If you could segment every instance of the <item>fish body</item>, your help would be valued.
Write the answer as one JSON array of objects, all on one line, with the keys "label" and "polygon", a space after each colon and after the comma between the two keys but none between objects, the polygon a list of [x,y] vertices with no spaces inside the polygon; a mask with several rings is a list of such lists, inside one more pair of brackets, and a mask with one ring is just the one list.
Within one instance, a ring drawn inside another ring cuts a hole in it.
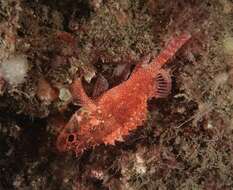
[{"label": "fish body", "polygon": [[123,141],[123,137],[128,135],[130,132],[143,124],[147,117],[147,101],[152,98],[166,97],[169,93],[171,89],[171,80],[169,72],[162,68],[162,67],[191,37],[189,34],[185,33],[172,39],[164,50],[154,59],[148,63],[147,59],[142,60],[140,64],[136,66],[129,79],[107,91],[95,100],[89,98],[82,87],[81,79],[75,80],[71,86],[71,90],[73,97],[79,99],[82,105],[81,109],[75,112],[71,118],[60,133],[57,139],[57,148],[61,151],[73,150],[78,155],[86,149],[102,144],[109,144],[114,145],[116,141]]}]

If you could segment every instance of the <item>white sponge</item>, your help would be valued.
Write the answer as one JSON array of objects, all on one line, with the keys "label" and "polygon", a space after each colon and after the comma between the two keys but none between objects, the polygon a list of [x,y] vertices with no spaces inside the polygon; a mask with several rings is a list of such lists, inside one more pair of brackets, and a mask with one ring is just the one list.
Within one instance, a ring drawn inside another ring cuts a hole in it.
[{"label": "white sponge", "polygon": [[16,86],[19,84],[23,83],[27,73],[28,69],[28,61],[26,57],[22,55],[16,55],[18,56],[11,57],[0,64],[0,71],[1,75],[5,81],[6,80],[9,84]]}]

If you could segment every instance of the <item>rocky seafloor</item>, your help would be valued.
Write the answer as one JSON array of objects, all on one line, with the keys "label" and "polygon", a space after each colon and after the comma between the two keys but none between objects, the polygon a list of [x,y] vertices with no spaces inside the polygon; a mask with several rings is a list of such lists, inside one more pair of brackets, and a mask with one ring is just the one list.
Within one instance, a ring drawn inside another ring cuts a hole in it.
[{"label": "rocky seafloor", "polygon": [[[233,189],[233,27],[233,2],[229,0],[81,0],[0,0],[0,190],[162,190],[185,189],[224,190]],[[90,97],[96,98],[109,89],[121,83],[128,78],[135,65],[139,63],[141,58],[149,54],[156,55],[173,36],[186,31],[192,35],[191,39],[169,62],[167,67],[172,74],[172,92],[167,98],[148,101],[148,119],[143,125],[124,138],[124,142],[117,142],[115,146],[100,145],[94,149],[90,149],[77,156],[73,152],[60,153],[56,148],[56,138],[60,130],[58,124],[61,120],[68,121],[71,116],[80,106],[71,100],[69,86],[75,77],[82,75],[84,88]]]}]

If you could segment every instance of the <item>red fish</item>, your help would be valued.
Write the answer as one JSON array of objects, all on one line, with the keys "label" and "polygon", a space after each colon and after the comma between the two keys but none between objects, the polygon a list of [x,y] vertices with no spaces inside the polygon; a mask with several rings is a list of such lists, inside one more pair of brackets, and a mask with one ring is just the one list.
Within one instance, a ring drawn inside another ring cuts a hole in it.
[{"label": "red fish", "polygon": [[162,68],[175,53],[190,39],[191,35],[187,33],[184,33],[172,39],[164,50],[154,59],[148,63],[148,59],[142,60],[140,64],[136,66],[129,79],[117,86],[107,91],[95,100],[90,99],[86,94],[82,86],[81,79],[75,80],[71,86],[71,91],[74,99],[79,99],[82,106],[82,108],[75,112],[71,118],[60,133],[57,139],[57,148],[61,151],[73,150],[78,155],[82,153],[85,149],[91,148],[103,143],[107,145],[108,144],[114,145],[116,141],[123,141],[123,137],[128,135],[130,132],[143,124],[147,117],[147,101],[152,98],[160,98],[165,97],[170,93],[171,87],[171,80],[169,72]]}]

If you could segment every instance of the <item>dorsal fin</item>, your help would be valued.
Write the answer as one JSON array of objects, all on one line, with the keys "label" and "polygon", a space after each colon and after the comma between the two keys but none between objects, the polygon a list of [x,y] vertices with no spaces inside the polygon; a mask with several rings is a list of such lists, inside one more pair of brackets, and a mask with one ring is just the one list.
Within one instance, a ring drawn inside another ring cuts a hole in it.
[{"label": "dorsal fin", "polygon": [[161,69],[158,73],[156,77],[155,78],[156,85],[155,98],[163,98],[167,97],[170,93],[171,89],[171,82],[172,84],[171,77],[169,71],[168,71]]},{"label": "dorsal fin", "polygon": [[85,107],[90,110],[94,110],[96,109],[96,105],[93,100],[90,99],[87,95],[82,85],[81,79],[79,78],[73,81],[75,82],[72,83],[70,88],[71,92],[72,95],[74,100],[78,100],[78,101],[82,107]]}]

